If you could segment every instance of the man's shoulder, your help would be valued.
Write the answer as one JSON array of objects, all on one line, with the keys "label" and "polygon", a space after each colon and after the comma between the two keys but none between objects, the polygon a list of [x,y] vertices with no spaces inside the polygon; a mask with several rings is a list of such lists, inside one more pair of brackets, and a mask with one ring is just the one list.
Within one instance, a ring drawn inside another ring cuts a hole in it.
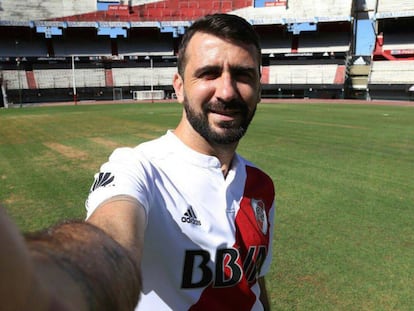
[{"label": "man's shoulder", "polygon": [[168,149],[168,140],[165,135],[158,137],[141,143],[135,146],[131,147],[120,147],[115,149],[111,155],[111,158],[116,158],[120,159],[125,158],[131,159],[131,157],[134,158],[148,157],[150,158],[154,155],[160,155]]},{"label": "man's shoulder", "polygon": [[267,176],[267,178],[271,178],[270,177],[265,171],[265,170],[258,165],[240,155],[241,154],[237,154],[237,158],[240,164],[247,168],[248,169],[249,169],[256,172],[257,174],[261,174],[265,176]]},{"label": "man's shoulder", "polygon": [[245,167],[246,173],[249,180],[254,180],[254,182],[258,182],[261,184],[267,184],[270,188],[274,188],[274,185],[272,177],[262,168],[249,160],[238,154],[237,156],[240,164],[241,165]]}]

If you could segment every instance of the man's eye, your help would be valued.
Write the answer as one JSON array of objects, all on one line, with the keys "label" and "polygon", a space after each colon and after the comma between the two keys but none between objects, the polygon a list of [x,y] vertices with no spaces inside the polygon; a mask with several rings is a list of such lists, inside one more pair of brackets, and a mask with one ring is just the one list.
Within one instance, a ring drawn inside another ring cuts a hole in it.
[{"label": "man's eye", "polygon": [[219,73],[215,71],[208,71],[201,73],[200,77],[204,79],[210,80],[212,79],[216,79],[219,75]]},{"label": "man's eye", "polygon": [[237,81],[244,82],[248,83],[253,81],[255,78],[255,74],[254,70],[243,69],[243,68],[241,69],[235,69],[233,72],[233,76]]},{"label": "man's eye", "polygon": [[237,81],[246,82],[250,82],[254,80],[254,76],[251,73],[247,72],[240,72],[236,74],[235,77]]}]

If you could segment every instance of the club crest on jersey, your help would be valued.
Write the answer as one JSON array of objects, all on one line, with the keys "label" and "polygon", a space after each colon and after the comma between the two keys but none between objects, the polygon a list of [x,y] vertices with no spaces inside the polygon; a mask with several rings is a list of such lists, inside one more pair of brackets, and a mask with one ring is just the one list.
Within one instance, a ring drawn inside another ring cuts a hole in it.
[{"label": "club crest on jersey", "polygon": [[251,206],[255,215],[258,226],[264,235],[265,233],[266,235],[268,228],[268,223],[265,209],[265,205],[263,201],[261,200],[257,200],[252,198],[251,201]]}]

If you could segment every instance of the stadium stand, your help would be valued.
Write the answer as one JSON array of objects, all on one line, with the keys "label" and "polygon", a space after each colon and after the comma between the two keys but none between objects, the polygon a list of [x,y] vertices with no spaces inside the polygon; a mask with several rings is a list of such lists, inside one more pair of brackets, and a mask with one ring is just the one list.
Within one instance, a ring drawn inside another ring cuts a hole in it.
[{"label": "stadium stand", "polygon": [[[123,55],[145,56],[149,55],[168,56],[174,56],[173,42],[173,38],[169,34],[149,33],[142,36],[142,32],[131,29],[129,34],[129,38],[120,38],[117,40],[118,50],[118,54]],[[129,39],[134,37],[134,40]]]},{"label": "stadium stand", "polygon": [[22,22],[26,21],[43,20],[49,19],[52,16],[67,16],[86,13],[96,10],[96,0],[72,0],[68,1],[56,0],[40,0],[18,1],[1,0],[0,21],[17,21]]},{"label": "stadium stand", "polygon": [[377,11],[378,15],[385,17],[385,15],[390,16],[411,16],[412,12],[414,12],[414,2],[410,0],[396,0],[392,1],[384,0],[378,0],[377,3]]},{"label": "stadium stand", "polygon": [[[319,65],[291,65],[269,66],[269,83],[282,85],[287,84],[293,85],[298,84],[316,85],[325,84],[334,84],[337,70],[339,69],[338,65],[330,64],[321,64]],[[340,80],[339,83],[344,82]]]},{"label": "stadium stand", "polygon": [[48,55],[47,47],[44,42],[44,37],[39,34],[33,33],[29,27],[0,27],[0,57],[12,57],[16,58],[21,57],[43,57]]},{"label": "stadium stand", "polygon": [[403,84],[407,81],[414,82],[414,62],[410,60],[401,60],[397,61],[382,61],[374,62],[372,67],[371,76],[371,83],[384,84]]},{"label": "stadium stand", "polygon": [[3,80],[7,82],[5,84],[7,88],[12,89],[17,89],[15,90],[22,89],[27,89],[28,85],[26,77],[25,72],[20,70],[3,70],[2,73]]},{"label": "stadium stand", "polygon": [[75,71],[74,78],[71,69],[49,69],[45,70],[37,69],[33,70],[34,76],[36,80],[37,86],[40,89],[68,88],[73,88],[73,81],[75,81],[77,87],[106,87],[105,78],[105,72],[103,68],[97,68],[95,69],[79,69]]},{"label": "stadium stand", "polygon": [[129,87],[137,85],[146,86],[156,85],[157,86],[166,86],[171,85],[172,81],[173,74],[175,73],[175,67],[162,67],[160,68],[113,68],[112,71],[113,75],[114,83],[117,87],[123,86],[127,86]]},{"label": "stadium stand", "polygon": [[289,1],[275,1],[263,2],[266,4],[262,7],[252,6],[245,6],[240,9],[234,10],[235,14],[242,16],[249,20],[255,20],[262,21],[271,20],[275,21],[279,20],[281,23],[298,22],[314,22],[326,20],[332,21],[336,20],[340,21],[345,20],[350,20],[351,16],[352,0],[344,0],[340,1],[336,0],[316,1],[291,0]]},{"label": "stadium stand", "polygon": [[31,40],[19,39],[14,40],[10,38],[5,39],[0,41],[0,57],[11,57],[15,56],[18,57],[22,56],[29,57],[33,56],[36,57],[43,57],[48,55],[47,47],[40,41],[35,41]]},{"label": "stadium stand", "polygon": [[384,0],[378,0],[375,15],[377,34],[376,42],[372,57],[371,73],[368,84],[370,98],[375,99],[391,99],[414,100],[414,34],[414,2],[405,0],[388,1]]},{"label": "stadium stand", "polygon": [[313,53],[317,52],[322,53],[329,52],[327,53],[338,52],[342,52],[347,53],[350,48],[350,40],[349,33],[344,32],[328,33],[319,32],[317,33],[305,33],[300,36],[298,48],[298,53],[305,53],[309,52]]},{"label": "stadium stand", "polygon": [[[79,100],[124,99],[135,97],[136,92],[145,91],[163,93],[167,97],[173,97],[172,76],[175,71],[177,48],[182,35],[194,19],[206,14],[218,12],[228,12],[245,17],[255,28],[261,37],[263,63],[262,98],[304,97],[323,98],[376,98],[411,99],[413,79],[409,72],[414,55],[413,23],[414,2],[406,0],[389,1],[383,0],[328,0],[324,1],[296,0],[167,0],[161,1],[141,0],[119,1],[74,0],[61,2],[57,0],[33,1],[24,4],[9,0],[2,0],[0,4],[0,67],[2,87],[11,103],[23,103],[72,100],[75,87]],[[373,20],[377,35],[376,43],[371,55],[355,55],[356,20],[362,17]],[[403,72],[398,78],[394,78],[396,72]]]},{"label": "stadium stand", "polygon": [[394,34],[391,36],[384,38],[383,47],[382,45],[383,50],[413,50],[414,48],[414,40],[411,38],[414,38],[414,31],[410,32],[404,33],[398,33]]},{"label": "stadium stand", "polygon": [[269,27],[269,31],[262,31],[261,34],[262,54],[282,54],[291,52],[292,46],[293,35],[289,33],[285,32],[284,26],[276,26],[274,27]]},{"label": "stadium stand", "polygon": [[111,56],[112,54],[111,41],[109,37],[98,36],[95,29],[84,29],[80,30],[75,28],[76,29],[69,29],[65,31],[65,36],[55,36],[49,40],[49,52],[51,56],[70,57],[73,55],[80,56]]}]

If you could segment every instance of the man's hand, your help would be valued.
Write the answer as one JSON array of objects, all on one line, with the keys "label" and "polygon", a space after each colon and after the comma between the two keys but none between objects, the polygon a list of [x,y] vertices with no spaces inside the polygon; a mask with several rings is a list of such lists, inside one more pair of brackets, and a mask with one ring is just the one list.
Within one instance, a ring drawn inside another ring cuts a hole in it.
[{"label": "man's hand", "polygon": [[47,293],[46,289],[39,283],[35,274],[35,270],[32,259],[27,248],[23,237],[16,226],[7,215],[4,209],[0,208],[0,243],[1,247],[0,256],[0,293],[2,309],[7,310],[48,310],[50,303],[50,297]]}]

